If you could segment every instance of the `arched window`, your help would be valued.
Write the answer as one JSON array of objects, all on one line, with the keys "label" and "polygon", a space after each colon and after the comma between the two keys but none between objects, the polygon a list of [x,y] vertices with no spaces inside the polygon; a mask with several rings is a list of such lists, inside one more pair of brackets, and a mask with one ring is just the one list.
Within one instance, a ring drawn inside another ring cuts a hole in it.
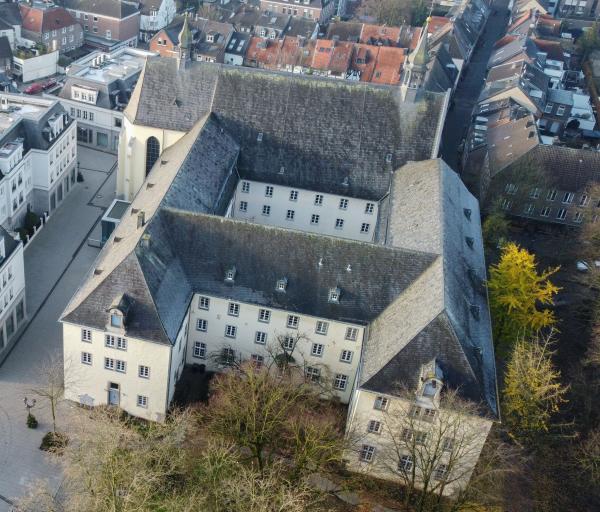
[{"label": "arched window", "polygon": [[147,139],[146,146],[146,177],[153,166],[158,159],[160,154],[160,146],[159,141],[154,137],[152,136]]}]

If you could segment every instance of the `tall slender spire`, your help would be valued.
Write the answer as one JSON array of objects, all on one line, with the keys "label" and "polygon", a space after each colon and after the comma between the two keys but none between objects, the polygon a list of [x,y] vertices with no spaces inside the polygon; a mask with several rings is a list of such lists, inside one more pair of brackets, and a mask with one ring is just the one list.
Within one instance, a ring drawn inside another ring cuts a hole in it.
[{"label": "tall slender spire", "polygon": [[428,66],[430,58],[428,39],[428,32],[430,17],[428,17],[423,27],[415,50],[408,56],[404,71],[401,89],[403,100],[407,101],[415,101],[419,93],[425,84]]},{"label": "tall slender spire", "polygon": [[179,37],[178,53],[178,68],[185,68],[190,59],[191,50],[192,44],[192,34],[190,28],[189,29],[188,17],[189,16],[185,15],[183,25],[178,37]]}]

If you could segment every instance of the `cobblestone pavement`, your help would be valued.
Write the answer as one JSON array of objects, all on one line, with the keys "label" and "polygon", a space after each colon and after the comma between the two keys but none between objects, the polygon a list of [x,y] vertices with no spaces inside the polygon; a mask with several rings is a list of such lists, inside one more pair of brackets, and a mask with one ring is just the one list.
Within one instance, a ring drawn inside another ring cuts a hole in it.
[{"label": "cobblestone pavement", "polygon": [[[38,378],[36,368],[52,354],[62,354],[62,330],[57,320],[63,309],[97,256],[99,249],[88,246],[87,239],[100,239],[100,218],[114,197],[116,174],[116,158],[112,155],[85,148],[79,147],[79,160],[84,182],[78,184],[50,218],[43,230],[30,242],[25,251],[25,270],[28,323],[11,353],[0,367],[0,512],[8,512],[14,500],[26,493],[30,486],[41,480],[47,481],[52,489],[58,489],[61,481],[60,471],[38,447],[44,434],[52,428],[48,407],[39,400],[33,411],[40,423],[36,431],[25,427],[26,413],[23,403],[23,396],[31,396],[30,390]],[[66,428],[58,417],[58,428]],[[69,413],[66,405],[62,413]]]}]

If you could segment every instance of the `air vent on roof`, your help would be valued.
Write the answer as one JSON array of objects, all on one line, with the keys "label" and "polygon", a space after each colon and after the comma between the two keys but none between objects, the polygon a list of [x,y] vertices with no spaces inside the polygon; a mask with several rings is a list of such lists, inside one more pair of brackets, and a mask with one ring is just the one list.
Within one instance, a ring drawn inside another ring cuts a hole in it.
[{"label": "air vent on roof", "polygon": [[476,320],[480,320],[480,307],[477,305],[470,305],[470,311],[473,316]]},{"label": "air vent on roof", "polygon": [[143,248],[147,249],[150,247],[150,243],[151,237],[149,233],[144,233],[141,238],[140,244]]},{"label": "air vent on roof", "polygon": [[122,237],[115,236],[114,238],[114,242],[117,243],[119,243],[122,239]]},{"label": "air vent on roof", "polygon": [[280,278],[282,279],[277,280],[276,287],[276,291],[281,292],[285,292],[287,288],[288,281],[286,277]]},{"label": "air vent on roof", "polygon": [[528,135],[529,140],[530,139],[534,137],[535,136],[535,132],[534,131],[530,131]]},{"label": "air vent on roof", "polygon": [[95,268],[94,271],[94,275],[98,275],[102,274],[103,270],[99,268]]},{"label": "air vent on roof", "polygon": [[133,215],[138,213],[139,211],[139,209],[137,208],[132,208],[131,210],[131,214]]},{"label": "air vent on roof", "polygon": [[465,217],[469,220],[471,220],[471,218],[472,210],[468,208],[464,208],[464,213]]},{"label": "air vent on roof", "polygon": [[470,249],[474,247],[474,238],[470,237],[465,237],[465,240]]},{"label": "air vent on roof", "polygon": [[388,153],[387,155],[386,153],[386,163],[388,163],[388,164],[392,162],[392,153]]},{"label": "air vent on roof", "polygon": [[323,258],[320,258],[318,262],[318,266],[319,268],[323,266]]},{"label": "air vent on roof", "polygon": [[147,188],[148,189],[152,189],[150,188],[154,187],[154,183],[148,182],[146,186]]},{"label": "air vent on roof", "polygon": [[285,167],[283,166],[281,166],[279,172],[279,174],[284,174],[285,171]]},{"label": "air vent on roof", "polygon": [[144,226],[145,224],[145,215],[144,211],[140,211],[137,216],[137,227],[138,229]]},{"label": "air vent on roof", "polygon": [[263,138],[263,132],[259,132],[257,136],[257,142],[262,142]]},{"label": "air vent on roof", "polygon": [[350,264],[348,264],[346,268],[346,271],[350,273],[352,270],[352,268]]},{"label": "air vent on roof", "polygon": [[161,165],[165,165],[169,162],[166,160],[161,159]]}]

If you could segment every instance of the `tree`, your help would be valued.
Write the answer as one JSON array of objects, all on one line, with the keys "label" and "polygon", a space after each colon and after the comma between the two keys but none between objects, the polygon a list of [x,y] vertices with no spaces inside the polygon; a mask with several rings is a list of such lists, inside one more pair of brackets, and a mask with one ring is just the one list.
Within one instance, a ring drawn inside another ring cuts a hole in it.
[{"label": "tree", "polygon": [[561,405],[567,401],[565,397],[568,388],[564,387],[560,381],[560,372],[555,367],[552,361],[552,334],[535,336],[531,339],[520,338],[516,343],[506,369],[504,394],[504,421],[507,426],[510,436],[517,441],[529,444],[535,443],[541,435],[549,432],[553,415],[559,411]]},{"label": "tree", "polygon": [[584,55],[584,60],[592,51],[600,48],[600,37],[598,29],[598,22],[593,22],[589,29],[585,30],[582,36],[579,38],[578,43],[579,46]]},{"label": "tree", "polygon": [[260,472],[264,472],[279,456],[293,462],[292,472],[297,478],[309,470],[314,471],[331,463],[341,461],[344,444],[343,428],[344,418],[331,403],[321,400],[318,390],[298,378],[296,373],[281,370],[276,366],[258,368],[251,364],[243,364],[238,368],[214,378],[210,403],[203,416],[205,426],[212,436],[220,437],[238,447],[249,451]]},{"label": "tree", "polygon": [[596,486],[600,484],[600,429],[595,429],[590,432],[582,442],[578,445],[576,458],[580,468],[586,473],[590,482]]},{"label": "tree", "polygon": [[376,0],[373,4],[373,14],[377,19],[378,23],[393,26],[399,26],[407,24],[414,25],[422,25],[427,17],[428,9],[427,5],[422,1],[413,2],[409,0]]},{"label": "tree", "polygon": [[[456,499],[455,506],[468,502],[476,494],[469,481],[487,436],[491,421],[483,417],[479,405],[461,398],[456,390],[445,390],[438,405],[426,410],[435,412],[424,415],[424,404],[415,404],[414,397],[407,392],[402,406],[389,408],[384,412],[381,431],[382,446],[379,452],[381,462],[387,470],[399,476],[404,488],[405,507],[413,506],[417,512],[441,510],[444,505],[443,496],[450,494]],[[507,447],[502,443],[496,443],[494,449],[489,451],[488,463],[481,465],[476,482],[489,481],[508,471],[508,465],[500,462],[506,459]]]},{"label": "tree", "polygon": [[503,212],[499,209],[495,209],[484,220],[482,227],[482,234],[485,248],[489,251],[493,251],[499,248],[506,241],[510,224]]},{"label": "tree", "polygon": [[556,322],[555,314],[549,309],[538,309],[538,305],[544,306],[553,304],[553,299],[559,290],[548,278],[558,271],[559,267],[550,268],[540,273],[537,272],[535,256],[512,242],[503,247],[499,263],[489,267],[490,278],[488,282],[490,309],[492,316],[494,337],[497,350],[506,354],[516,339],[529,337],[542,329],[553,327]]}]

